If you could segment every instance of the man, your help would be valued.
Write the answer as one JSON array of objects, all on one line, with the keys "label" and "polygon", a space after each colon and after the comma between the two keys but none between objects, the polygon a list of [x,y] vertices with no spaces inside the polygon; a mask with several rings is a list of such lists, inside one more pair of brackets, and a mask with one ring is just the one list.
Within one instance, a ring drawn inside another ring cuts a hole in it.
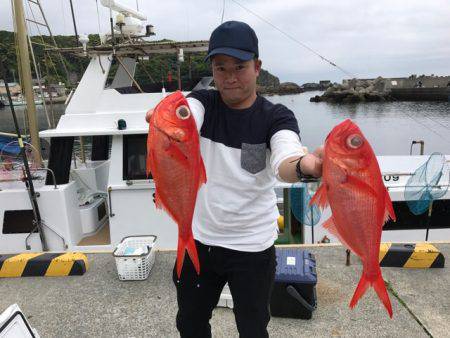
[{"label": "man", "polygon": [[174,269],[173,280],[177,289],[178,311],[176,323],[182,337],[211,337],[211,328],[209,322],[212,312],[218,301],[224,285],[227,281],[233,298],[236,323],[241,337],[268,337],[267,326],[270,319],[269,303],[276,267],[274,242],[277,237],[277,224],[278,212],[274,190],[275,177],[287,182],[297,182],[302,175],[321,176],[322,164],[322,148],[317,149],[315,153],[306,155],[300,142],[298,125],[293,113],[281,104],[274,105],[256,93],[256,81],[261,68],[261,62],[258,58],[258,41],[255,33],[251,27],[241,22],[232,21],[224,23],[215,29],[211,35],[207,57],[211,62],[216,90],[201,90],[188,94],[188,101],[199,130],[201,151],[207,174],[207,183],[199,189],[192,227],[200,262],[201,272],[198,276],[189,258],[185,260],[179,281]]}]

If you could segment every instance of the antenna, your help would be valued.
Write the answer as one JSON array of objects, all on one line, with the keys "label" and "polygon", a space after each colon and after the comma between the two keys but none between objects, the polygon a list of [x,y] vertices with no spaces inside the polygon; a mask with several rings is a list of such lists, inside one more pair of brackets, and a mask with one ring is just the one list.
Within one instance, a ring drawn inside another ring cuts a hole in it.
[{"label": "antenna", "polygon": [[143,21],[146,21],[147,19],[146,15],[129,7],[119,3],[117,1],[113,0],[101,0],[101,4],[105,7],[109,8],[122,14],[127,17],[131,17],[130,16]]}]

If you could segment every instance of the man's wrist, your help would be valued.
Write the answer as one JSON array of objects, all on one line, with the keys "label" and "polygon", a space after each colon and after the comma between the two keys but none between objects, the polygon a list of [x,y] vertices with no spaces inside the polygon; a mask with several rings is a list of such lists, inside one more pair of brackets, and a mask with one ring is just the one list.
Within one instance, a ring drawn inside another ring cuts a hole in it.
[{"label": "man's wrist", "polygon": [[306,154],[300,157],[296,164],[296,172],[297,178],[301,181],[307,181],[315,179],[314,176],[310,175],[304,173],[301,167],[301,163],[303,159],[308,155]]}]

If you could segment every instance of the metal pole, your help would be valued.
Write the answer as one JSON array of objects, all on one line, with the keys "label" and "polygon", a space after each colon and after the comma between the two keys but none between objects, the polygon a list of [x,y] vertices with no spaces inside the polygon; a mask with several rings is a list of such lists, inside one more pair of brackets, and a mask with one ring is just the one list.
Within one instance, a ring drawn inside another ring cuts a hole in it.
[{"label": "metal pole", "polygon": [[32,58],[33,63],[36,76],[38,83],[39,90],[43,101],[44,110],[49,128],[53,128],[52,124],[51,124],[45,100],[44,92],[43,92],[41,80],[41,75],[37,65],[33,49],[32,42],[30,38],[30,36],[28,36],[28,40]]},{"label": "metal pole", "polygon": [[29,196],[33,211],[34,217],[34,221],[39,233],[40,238],[43,251],[48,251],[48,249],[45,237],[42,226],[42,222],[38,205],[37,198],[32,180],[29,166],[25,151],[24,145],[17,120],[10,92],[7,80],[6,72],[3,66],[3,63],[0,59],[0,67],[3,78],[5,83],[5,87],[10,107],[13,117],[15,127],[17,135],[21,155],[24,163],[26,178],[25,182],[26,186]]},{"label": "metal pole", "polygon": [[178,62],[177,64],[177,68],[178,84],[178,89],[181,91],[182,90],[181,85],[181,72],[180,68],[181,68],[180,62]]},{"label": "metal pole", "polygon": [[433,206],[433,201],[430,201],[428,212],[426,228],[426,234],[425,241],[428,241],[429,234],[429,230],[431,219],[432,212]]},{"label": "metal pole", "polygon": [[80,45],[79,38],[77,30],[75,18],[74,11],[73,7],[72,0],[69,0],[70,4],[72,17],[73,21],[74,28],[76,40],[76,46],[78,46]]},{"label": "metal pole", "polygon": [[36,109],[34,99],[34,94],[31,81],[31,71],[28,47],[27,32],[23,13],[24,13],[22,0],[14,0],[14,6],[15,20],[17,28],[18,43],[21,75],[22,83],[27,105],[27,112],[32,145],[33,145],[36,150],[35,155],[35,160],[38,165],[42,167],[42,160],[40,152],[40,144],[38,132],[38,125],[36,115]]},{"label": "metal pole", "polygon": [[80,136],[80,141],[81,155],[81,159],[82,163],[86,163],[85,150],[84,144],[84,140],[83,136]]}]

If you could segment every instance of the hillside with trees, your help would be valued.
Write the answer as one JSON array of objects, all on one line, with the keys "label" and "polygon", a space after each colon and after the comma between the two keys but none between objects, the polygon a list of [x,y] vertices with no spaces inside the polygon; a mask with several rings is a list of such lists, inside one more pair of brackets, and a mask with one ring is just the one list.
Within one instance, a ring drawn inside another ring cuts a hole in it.
[{"label": "hillside with trees", "polygon": [[[64,61],[68,74],[66,74],[63,64],[58,55],[52,52],[45,52],[45,44],[51,44],[51,40],[50,36],[32,36],[33,48],[37,63],[43,79],[46,84],[61,82],[65,83],[67,87],[71,87],[79,81],[89,62],[89,58],[85,58],[66,53],[64,55]],[[136,71],[136,81],[143,86],[150,85],[155,82],[164,82],[170,79],[177,82],[177,56],[174,54],[155,54],[148,60],[139,60]],[[195,79],[207,76],[211,76],[211,69],[209,63],[204,61],[205,53],[195,53],[197,54],[185,55],[185,62],[181,63],[181,77],[182,83],[187,82],[191,79]],[[6,67],[10,69],[16,80],[19,81],[14,32],[4,31],[0,31],[0,54]],[[279,79],[266,70],[262,70],[258,80],[259,89],[262,93],[269,92],[276,92],[280,85]],[[54,37],[58,47],[74,47],[78,45],[75,36],[64,36],[58,35]],[[90,34],[88,46],[98,45],[100,40],[98,34]],[[114,74],[114,69],[118,66],[113,64],[111,73]],[[35,79],[34,67],[32,67],[32,75]]]}]

